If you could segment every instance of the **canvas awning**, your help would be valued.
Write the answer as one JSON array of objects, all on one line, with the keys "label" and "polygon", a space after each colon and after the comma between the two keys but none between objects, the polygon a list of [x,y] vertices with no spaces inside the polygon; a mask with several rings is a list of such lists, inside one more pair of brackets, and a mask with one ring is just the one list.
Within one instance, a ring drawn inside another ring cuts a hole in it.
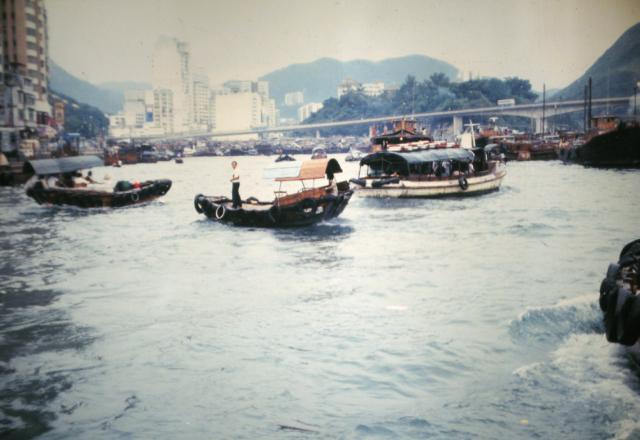
[{"label": "canvas awning", "polygon": [[459,148],[447,148],[445,149],[433,149],[411,152],[381,152],[370,154],[365,157],[360,161],[360,165],[369,165],[381,162],[401,162],[410,165],[423,164],[421,163],[449,160],[465,162],[470,162],[474,160],[474,155],[470,150]]},{"label": "canvas awning", "polygon": [[315,159],[302,162],[287,162],[279,163],[264,170],[264,178],[271,179],[280,182],[302,180],[310,180],[323,178],[328,174],[333,174],[342,172],[340,165],[336,159]]},{"label": "canvas awning", "polygon": [[23,169],[25,173],[41,175],[51,175],[75,172],[79,170],[88,169],[95,167],[103,166],[103,160],[96,156],[74,156],[55,159],[49,159],[31,160],[25,163]]}]

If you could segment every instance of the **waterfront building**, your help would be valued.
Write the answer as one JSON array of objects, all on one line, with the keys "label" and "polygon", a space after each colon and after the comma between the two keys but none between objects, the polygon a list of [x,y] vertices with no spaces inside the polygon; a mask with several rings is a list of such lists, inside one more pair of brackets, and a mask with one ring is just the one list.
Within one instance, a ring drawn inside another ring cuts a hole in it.
[{"label": "waterfront building", "polygon": [[302,122],[308,118],[312,114],[316,112],[322,108],[324,104],[317,102],[313,102],[304,105],[298,108],[297,113],[299,122]]},{"label": "waterfront building", "polygon": [[[244,92],[232,93],[228,89],[212,94],[212,113],[213,115],[212,128],[216,131],[246,130],[262,126],[262,98],[258,93],[250,92]],[[235,136],[234,139],[252,139],[258,137],[255,135],[249,135],[245,136]]]},{"label": "waterfront building", "polygon": [[[155,91],[147,90],[131,90],[124,93],[124,97],[123,110],[109,117],[109,132],[111,136],[120,137],[155,134],[165,134],[164,127],[170,127],[173,121],[163,120],[164,124],[155,120],[154,116],[156,112],[155,107]],[[158,112],[168,113],[166,108],[164,112],[160,106]],[[167,97],[164,97],[164,102],[171,99]]]},{"label": "waterfront building", "polygon": [[56,100],[53,106],[53,118],[59,127],[63,127],[64,126],[65,118],[65,113],[64,109],[65,105],[64,101]]},{"label": "waterfront building", "polygon": [[163,133],[173,133],[175,129],[174,122],[175,122],[174,113],[175,108],[174,103],[174,94],[173,90],[169,89],[158,88],[153,90],[154,103],[153,110],[154,125]]},{"label": "waterfront building", "polygon": [[37,138],[39,133],[45,133],[52,113],[52,108],[49,102],[49,88],[47,16],[43,0],[14,0],[0,2],[0,9],[2,22],[0,28],[0,121],[1,147],[2,151],[12,151],[19,148],[21,139]]},{"label": "waterfront building", "polygon": [[275,99],[270,98],[265,100],[263,98],[262,109],[262,123],[264,126],[271,127],[278,125],[278,115],[279,113],[276,104]]},{"label": "waterfront building", "polygon": [[256,93],[260,95],[263,99],[269,99],[269,85],[267,81],[259,80],[260,81],[244,80],[230,80],[223,83],[223,88],[232,93]]},{"label": "waterfront building", "polygon": [[294,92],[286,93],[284,99],[285,105],[290,107],[299,106],[303,104],[304,102],[304,95],[302,91],[296,91]]},{"label": "waterfront building", "polygon": [[339,100],[343,95],[352,92],[358,92],[362,91],[362,84],[350,78],[346,78],[346,79],[342,81],[339,85],[337,89],[337,96]]},{"label": "waterfront building", "polygon": [[210,123],[211,93],[207,76],[203,74],[194,74],[193,79],[193,128],[199,130],[204,130],[208,129]]},{"label": "waterfront building", "polygon": [[211,93],[210,104],[210,126],[213,130],[220,131],[275,126],[278,122],[278,112],[274,98],[269,98],[269,85],[267,81],[230,80],[224,83],[222,87],[215,88]]},{"label": "waterfront building", "polygon": [[367,96],[373,97],[377,96],[381,96],[385,91],[385,82],[375,82],[373,83],[366,83],[362,84],[362,93]]}]

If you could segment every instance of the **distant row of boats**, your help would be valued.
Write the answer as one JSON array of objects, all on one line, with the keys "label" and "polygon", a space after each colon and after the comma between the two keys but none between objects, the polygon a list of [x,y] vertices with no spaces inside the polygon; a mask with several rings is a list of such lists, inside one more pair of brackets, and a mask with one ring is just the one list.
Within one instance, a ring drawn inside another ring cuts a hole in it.
[{"label": "distant row of boats", "polygon": [[[250,197],[235,207],[229,197],[197,195],[193,201],[196,211],[216,221],[241,226],[276,227],[304,226],[337,217],[342,213],[354,193],[367,197],[427,198],[432,197],[478,195],[498,190],[506,172],[502,161],[488,158],[483,148],[470,149],[443,145],[415,133],[405,121],[396,131],[373,138],[373,153],[365,155],[352,152],[360,162],[359,177],[349,180],[338,181],[336,175],[343,172],[337,159],[328,158],[324,149],[314,149],[310,161],[279,160],[265,169],[265,176],[279,185],[273,200],[263,201]],[[72,205],[85,208],[102,207],[118,207],[145,202],[165,195],[171,187],[171,180],[165,179],[138,183],[118,182],[112,190],[94,189],[92,185],[73,185],[74,177],[84,178],[79,171],[102,165],[101,159],[95,157],[78,156],[58,159],[35,160],[28,163],[35,176],[27,185],[27,194],[40,204]],[[284,191],[283,184],[299,184],[295,191]],[[313,184],[326,179],[327,183],[319,186]]]},{"label": "distant row of boats", "polygon": [[[416,130],[415,120],[397,121],[392,132],[371,137],[371,153],[365,154],[353,149],[347,158],[360,163],[358,177],[337,182],[336,175],[343,172],[338,160],[328,158],[325,149],[315,148],[309,161],[297,161],[291,156],[281,154],[272,165],[265,169],[265,175],[280,186],[273,200],[261,201],[251,197],[243,201],[241,207],[234,207],[229,197],[198,194],[193,201],[196,211],[214,220],[235,225],[269,227],[302,226],[337,217],[345,208],[354,193],[364,197],[387,198],[423,198],[477,196],[498,190],[507,173],[505,165],[507,158],[503,149],[493,142],[479,147],[472,136],[471,145],[464,146],[442,141],[437,141]],[[117,207],[146,202],[165,195],[171,187],[171,180],[165,179],[143,182],[119,182],[112,190],[96,189],[92,186],[76,187],[69,183],[78,171],[102,165],[101,159],[89,155],[56,159],[33,160],[27,163],[35,177],[27,184],[27,194],[40,204],[74,205],[85,208],[100,207]],[[595,165],[598,149],[606,150],[601,160],[609,166],[639,164],[634,157],[640,147],[637,141],[638,125],[618,125],[603,133],[595,134],[584,144],[573,143],[570,149],[582,148],[570,154],[588,160],[588,164]],[[282,184],[291,182],[298,183],[300,187],[293,191],[283,191]],[[621,156],[617,162],[609,160],[612,150]],[[317,187],[313,183],[325,180],[329,183]]]},{"label": "distant row of boats", "polygon": [[486,145],[487,149],[495,153],[504,155],[505,160],[516,160],[520,161],[537,160],[561,160],[566,163],[574,163],[592,167],[619,168],[635,168],[640,167],[640,125],[635,121],[624,121],[619,118],[611,116],[601,116],[593,118],[591,122],[592,128],[582,135],[575,133],[549,134],[538,136],[506,134],[495,130],[486,130],[478,136],[480,142]]}]

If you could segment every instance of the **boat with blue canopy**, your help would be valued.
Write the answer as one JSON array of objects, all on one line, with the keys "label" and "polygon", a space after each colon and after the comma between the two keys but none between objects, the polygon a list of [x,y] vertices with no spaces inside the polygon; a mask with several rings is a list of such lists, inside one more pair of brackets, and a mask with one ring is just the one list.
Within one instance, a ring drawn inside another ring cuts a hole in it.
[{"label": "boat with blue canopy", "polygon": [[[487,158],[486,152],[482,149],[459,148],[431,148],[406,151],[379,151],[368,155],[361,159],[358,178],[350,181],[355,184],[357,194],[368,197],[424,198],[479,195],[498,190],[507,171],[501,161]],[[367,171],[362,175],[363,168]]]},{"label": "boat with blue canopy", "polygon": [[104,182],[98,182],[93,179],[90,174],[84,177],[80,171],[103,166],[103,160],[96,156],[76,156],[72,157],[32,160],[24,163],[24,173],[34,175],[26,184],[26,194],[39,204],[68,205],[84,208],[119,207],[146,202],[165,195],[170,189],[172,184],[171,180],[163,179],[138,182],[118,181],[113,188],[104,187]]}]

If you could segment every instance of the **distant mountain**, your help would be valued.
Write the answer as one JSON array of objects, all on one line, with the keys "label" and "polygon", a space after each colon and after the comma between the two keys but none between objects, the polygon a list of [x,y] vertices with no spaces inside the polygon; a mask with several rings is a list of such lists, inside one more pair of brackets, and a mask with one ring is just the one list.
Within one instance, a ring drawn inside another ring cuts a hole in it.
[{"label": "distant mountain", "polygon": [[50,90],[52,97],[63,102],[64,104],[65,119],[64,128],[67,133],[79,132],[84,137],[90,138],[107,133],[109,120],[100,109],[93,106],[79,102],[71,97],[52,89]]},{"label": "distant mountain", "polygon": [[112,81],[110,82],[105,82],[98,85],[99,88],[121,94],[123,96],[125,91],[132,90],[151,90],[152,87],[151,84],[145,82],[129,81]]},{"label": "distant mountain", "polygon": [[109,113],[115,113],[123,108],[123,95],[121,91],[102,88],[74,76],[55,63],[53,60],[49,60],[50,74],[50,88],[60,93],[68,96],[80,102],[85,103],[98,108],[104,112]]},{"label": "distant mountain", "polygon": [[356,60],[345,62],[330,58],[322,58],[309,63],[291,65],[264,75],[259,79],[269,81],[270,95],[275,98],[278,106],[282,108],[285,93],[296,91],[304,91],[305,102],[321,102],[330,97],[337,95],[337,88],[340,82],[346,78],[351,78],[360,82],[367,82],[382,81],[386,84],[392,84],[401,85],[408,75],[413,75],[419,80],[427,78],[434,73],[440,72],[454,79],[458,73],[457,68],[445,62],[422,55],[412,55],[403,57],[386,59],[376,62],[365,60]]},{"label": "distant mountain", "polygon": [[581,77],[555,95],[553,99],[583,99],[584,87],[590,77],[592,77],[593,86],[592,91],[594,98],[618,97],[632,95],[634,86],[640,79],[640,23],[637,23],[626,31]]}]

